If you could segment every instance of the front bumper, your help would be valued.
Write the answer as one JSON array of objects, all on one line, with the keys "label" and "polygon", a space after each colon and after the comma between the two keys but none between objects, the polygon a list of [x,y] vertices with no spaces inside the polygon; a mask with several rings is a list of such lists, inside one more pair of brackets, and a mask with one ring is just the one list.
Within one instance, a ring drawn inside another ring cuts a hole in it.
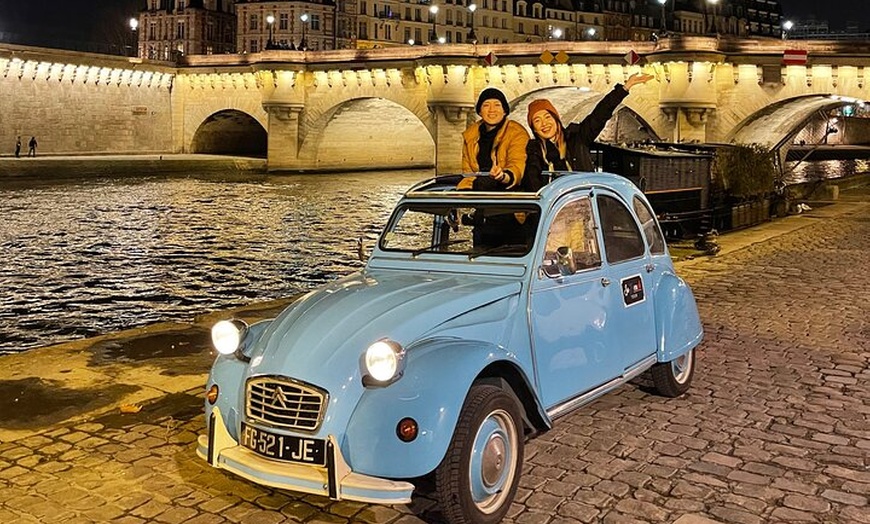
[{"label": "front bumper", "polygon": [[410,502],[414,487],[411,483],[377,478],[353,472],[342,457],[337,441],[333,435],[329,435],[327,445],[327,467],[322,467],[274,461],[261,456],[239,444],[228,432],[218,407],[212,410],[209,435],[198,436],[197,455],[214,467],[227,470],[253,482],[276,488],[325,496],[335,500],[349,500],[368,503],[389,504],[402,504]]}]

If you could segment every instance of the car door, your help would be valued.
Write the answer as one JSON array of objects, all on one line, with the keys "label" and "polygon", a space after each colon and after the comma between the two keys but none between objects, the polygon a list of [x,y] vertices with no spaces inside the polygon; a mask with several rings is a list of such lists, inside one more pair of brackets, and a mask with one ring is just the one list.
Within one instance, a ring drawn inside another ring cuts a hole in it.
[{"label": "car door", "polygon": [[652,297],[653,279],[649,271],[651,263],[642,234],[628,206],[615,194],[601,190],[595,196],[597,216],[600,225],[607,276],[604,300],[611,315],[606,336],[607,344],[617,349],[622,369],[628,369],[656,352],[654,307]]},{"label": "car door", "polygon": [[548,409],[606,382],[621,373],[621,360],[614,355],[615,349],[608,341],[607,333],[610,315],[607,297],[613,291],[601,285],[606,273],[602,263],[600,245],[590,195],[568,196],[556,205],[543,229],[546,235],[543,249],[538,251],[539,272],[533,279],[530,292],[530,328],[535,357],[537,381],[542,402]]}]

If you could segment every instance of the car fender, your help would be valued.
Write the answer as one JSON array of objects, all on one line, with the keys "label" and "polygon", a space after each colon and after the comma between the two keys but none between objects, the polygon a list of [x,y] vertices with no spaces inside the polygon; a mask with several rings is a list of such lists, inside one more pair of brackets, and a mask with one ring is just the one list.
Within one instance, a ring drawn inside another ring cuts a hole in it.
[{"label": "car fender", "polygon": [[[443,338],[430,340],[409,349],[405,374],[397,381],[385,387],[370,387],[366,389],[350,419],[344,440],[341,444],[342,452],[353,470],[368,475],[390,478],[410,478],[422,476],[433,471],[443,459],[450,443],[461,409],[471,385],[484,369],[493,364],[514,366],[529,385],[528,377],[521,371],[521,366],[509,351],[486,342]],[[419,429],[417,438],[410,442],[402,442],[397,435],[397,425],[403,418],[411,418],[416,421]]]},{"label": "car fender", "polygon": [[244,384],[247,364],[232,355],[218,355],[213,366],[206,387],[206,391],[217,383],[219,390],[218,398],[214,405],[205,400],[205,418],[207,426],[214,407],[218,407],[225,426],[234,439],[238,439],[239,424],[241,420],[239,410],[244,407]]},{"label": "car fender", "polygon": [[[212,367],[206,387],[206,392],[216,383],[219,389],[218,399],[214,405],[205,400],[205,412],[206,424],[208,424],[214,406],[219,407],[219,411],[224,420],[224,424],[232,436],[237,439],[241,418],[239,411],[240,408],[244,409],[245,401],[244,391],[246,376],[248,369],[248,363],[234,354],[228,355],[218,354]],[[250,358],[248,352],[269,326],[273,322],[269,319],[251,325],[242,343],[244,357]]]},{"label": "car fender", "polygon": [[663,274],[655,293],[655,309],[657,344],[657,361],[662,362],[668,362],[690,350],[699,344],[703,336],[703,331],[696,303],[691,289],[685,281],[673,273],[668,272]]}]

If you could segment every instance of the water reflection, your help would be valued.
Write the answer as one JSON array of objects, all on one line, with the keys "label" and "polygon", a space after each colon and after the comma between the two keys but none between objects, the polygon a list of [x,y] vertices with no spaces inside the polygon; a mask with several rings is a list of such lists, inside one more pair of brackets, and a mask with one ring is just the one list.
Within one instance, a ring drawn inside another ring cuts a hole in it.
[{"label": "water reflection", "polygon": [[69,339],[91,336],[160,321],[185,320],[207,311],[292,295],[363,266],[357,259],[356,238],[363,235],[373,241],[403,190],[432,173],[423,171],[353,174],[276,176],[208,173],[195,176],[169,178],[77,180],[54,184],[31,182],[0,186],[0,250],[4,255],[0,261],[0,353],[16,352]]}]

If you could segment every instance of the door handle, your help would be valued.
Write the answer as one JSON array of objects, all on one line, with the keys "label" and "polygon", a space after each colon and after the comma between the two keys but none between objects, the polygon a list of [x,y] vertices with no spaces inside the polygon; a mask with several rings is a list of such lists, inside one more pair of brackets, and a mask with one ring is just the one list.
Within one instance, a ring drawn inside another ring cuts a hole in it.
[{"label": "door handle", "polygon": [[611,282],[610,281],[607,277],[601,279],[601,283],[603,287],[605,287],[609,286]]},{"label": "door handle", "polygon": [[655,268],[655,264],[649,263],[645,265],[645,268],[648,273],[649,273],[653,272]]}]

